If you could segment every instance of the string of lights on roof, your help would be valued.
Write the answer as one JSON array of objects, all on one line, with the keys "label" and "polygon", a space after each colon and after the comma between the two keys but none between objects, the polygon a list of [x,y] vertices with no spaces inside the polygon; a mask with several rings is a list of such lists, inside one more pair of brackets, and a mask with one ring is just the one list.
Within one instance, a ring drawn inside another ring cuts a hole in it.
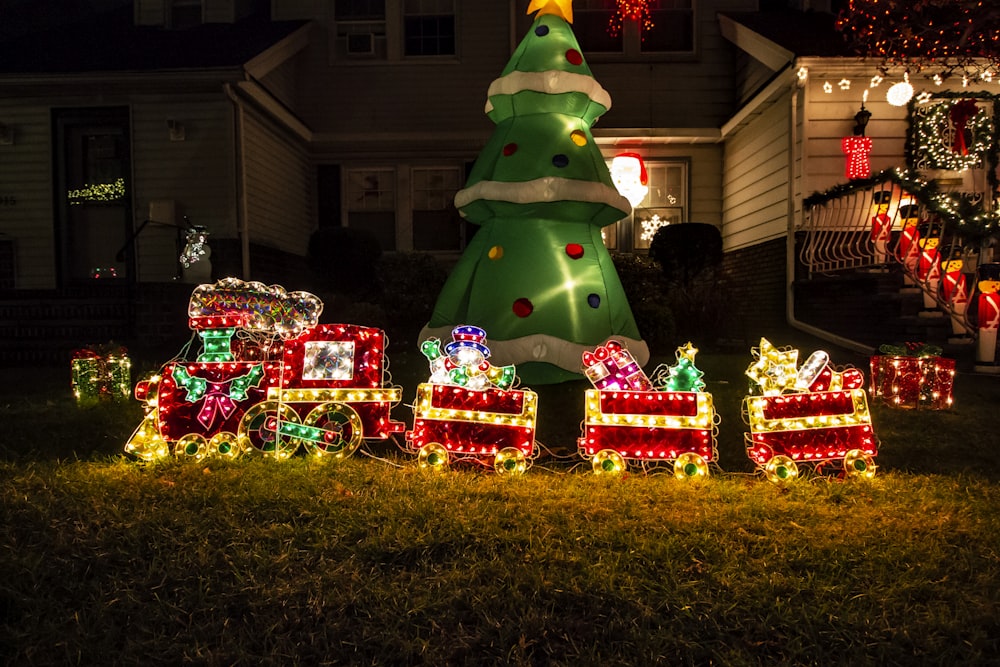
[{"label": "string of lights on roof", "polygon": [[[892,85],[887,92],[888,103],[900,106],[907,104],[913,95],[913,87],[908,77],[922,73],[937,86],[955,77],[960,77],[962,87],[992,83],[1000,69],[1000,14],[993,1],[977,0],[850,0],[846,9],[838,15],[836,27],[845,37],[851,50],[858,56],[874,63],[878,73],[871,79],[870,87],[876,87],[894,71],[903,70],[903,80]],[[832,92],[833,84],[828,83],[823,87],[828,93]],[[918,96],[918,103],[930,100],[928,92],[922,101]]]}]

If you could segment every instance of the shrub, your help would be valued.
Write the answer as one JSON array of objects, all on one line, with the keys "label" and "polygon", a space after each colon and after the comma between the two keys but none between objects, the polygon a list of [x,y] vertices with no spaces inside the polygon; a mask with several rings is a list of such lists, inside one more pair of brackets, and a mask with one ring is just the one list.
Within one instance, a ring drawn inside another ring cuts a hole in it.
[{"label": "shrub", "polygon": [[654,262],[646,256],[613,252],[612,257],[640,333],[653,354],[664,354],[677,345],[674,315],[670,306],[666,287],[660,271]]},{"label": "shrub", "polygon": [[668,284],[675,284],[683,288],[689,287],[696,279],[712,279],[716,271],[721,265],[723,257],[721,232],[716,226],[704,223],[683,223],[660,227],[655,234],[649,249],[650,256],[659,264],[664,277]]},{"label": "shrub", "polygon": [[429,320],[436,301],[448,275],[448,270],[431,255],[424,253],[402,252],[384,255],[377,264],[379,291],[378,301],[385,312],[391,336],[400,341],[415,344],[420,330]]},{"label": "shrub", "polygon": [[374,277],[376,273],[376,265],[382,254],[382,250],[376,237],[368,230],[340,227],[323,227],[314,232],[310,239],[308,250],[309,265],[323,286],[337,293],[352,295],[360,299],[368,298],[374,291]]}]

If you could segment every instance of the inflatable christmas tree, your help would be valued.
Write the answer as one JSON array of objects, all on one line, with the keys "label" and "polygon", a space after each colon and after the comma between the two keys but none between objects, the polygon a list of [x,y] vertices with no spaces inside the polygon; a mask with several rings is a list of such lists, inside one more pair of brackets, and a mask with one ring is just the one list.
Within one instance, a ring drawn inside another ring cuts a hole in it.
[{"label": "inflatable christmas tree", "polygon": [[442,290],[422,338],[447,336],[456,325],[469,324],[488,328],[495,362],[516,365],[523,382],[540,385],[580,378],[581,353],[610,339],[622,341],[641,366],[648,361],[648,349],[640,336],[617,272],[602,240],[601,228],[627,216],[632,207],[613,185],[606,163],[591,134],[591,127],[611,106],[610,96],[593,78],[570,25],[572,18],[571,0],[533,0],[527,12],[537,11],[536,19],[500,76],[489,88],[486,113],[497,127],[473,168],[465,188],[457,193],[455,202],[462,216],[480,226]]}]

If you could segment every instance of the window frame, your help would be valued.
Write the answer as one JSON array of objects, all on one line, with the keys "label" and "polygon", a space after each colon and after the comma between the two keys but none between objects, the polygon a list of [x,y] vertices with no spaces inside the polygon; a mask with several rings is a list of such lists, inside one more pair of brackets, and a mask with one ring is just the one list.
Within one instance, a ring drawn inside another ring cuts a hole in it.
[{"label": "window frame", "polygon": [[384,0],[385,13],[384,26],[384,35],[376,35],[375,40],[377,44],[372,53],[348,53],[344,41],[349,33],[343,27],[358,26],[363,30],[364,25],[380,23],[379,21],[347,20],[337,20],[335,0],[330,0],[329,23],[329,61],[331,65],[439,64],[443,62],[458,62],[461,26],[460,3],[456,0],[433,0],[450,4],[451,9],[433,15],[449,15],[453,17],[453,54],[406,54],[406,19],[414,13],[407,11],[407,0]]},{"label": "window frame", "polygon": [[[602,13],[610,17],[611,8],[591,9],[586,6],[586,2],[602,2],[606,4],[614,4],[614,0],[577,0],[574,6],[574,31],[580,44],[581,50],[589,62],[690,62],[697,59],[699,44],[698,24],[701,11],[696,0],[689,0],[691,21],[690,27],[691,43],[691,50],[665,51],[643,51],[641,27],[636,21],[627,21],[623,22],[622,47],[621,51],[608,51],[596,50],[586,43],[585,33],[577,29],[583,17],[590,13]],[[521,35],[531,26],[532,17],[524,16],[518,25]]]}]

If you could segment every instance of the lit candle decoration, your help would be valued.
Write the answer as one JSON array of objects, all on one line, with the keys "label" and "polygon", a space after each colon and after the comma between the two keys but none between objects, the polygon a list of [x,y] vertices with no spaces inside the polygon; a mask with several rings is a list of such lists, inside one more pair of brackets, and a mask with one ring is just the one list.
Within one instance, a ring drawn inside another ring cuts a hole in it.
[{"label": "lit candle decoration", "polygon": [[750,429],[746,442],[748,456],[771,482],[781,484],[791,482],[799,476],[800,467],[808,465],[818,473],[834,473],[842,476],[869,478],[874,475],[877,443],[873,430],[861,373],[855,369],[835,370],[829,366],[829,356],[824,352],[813,353],[800,368],[797,363],[798,350],[792,348],[778,349],[763,337],[758,348],[751,349],[755,360],[745,372],[751,380],[751,394],[744,399],[743,412]]}]

